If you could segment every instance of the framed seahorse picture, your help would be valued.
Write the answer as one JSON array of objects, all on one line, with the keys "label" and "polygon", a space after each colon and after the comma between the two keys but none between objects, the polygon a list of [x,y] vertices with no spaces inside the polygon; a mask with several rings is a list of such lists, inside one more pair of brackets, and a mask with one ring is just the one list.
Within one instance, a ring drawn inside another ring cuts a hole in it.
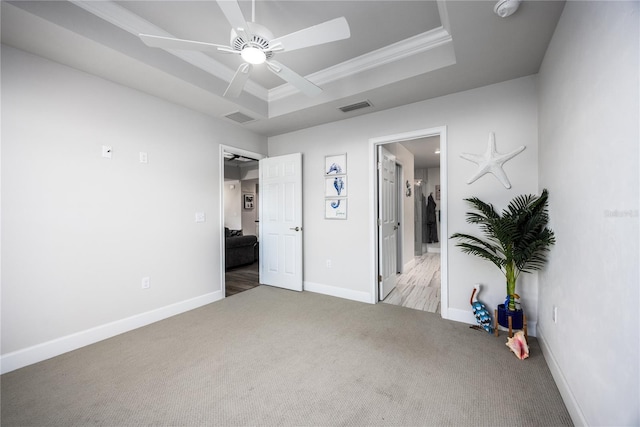
[{"label": "framed seahorse picture", "polygon": [[347,198],[337,198],[335,199],[325,199],[325,219],[347,219]]},{"label": "framed seahorse picture", "polygon": [[347,177],[340,175],[341,176],[336,176],[325,179],[325,197],[342,197],[347,196]]},{"label": "framed seahorse picture", "polygon": [[348,173],[347,172],[346,155],[346,154],[333,155],[325,156],[325,175],[339,175]]}]

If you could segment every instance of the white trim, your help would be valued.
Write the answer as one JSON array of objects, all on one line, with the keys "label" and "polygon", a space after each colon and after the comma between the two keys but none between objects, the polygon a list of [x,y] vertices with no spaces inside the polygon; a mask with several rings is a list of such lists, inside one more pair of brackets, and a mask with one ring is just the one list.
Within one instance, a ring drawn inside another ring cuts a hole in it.
[{"label": "white trim", "polygon": [[303,290],[316,293],[332,296],[365,303],[371,303],[371,297],[369,293],[360,291],[351,290],[340,287],[305,281],[304,284]]},{"label": "white trim", "polygon": [[537,338],[550,371],[553,377],[567,409],[575,426],[576,425],[586,426],[588,424],[577,400],[572,392],[570,387],[564,375],[545,338],[543,329],[541,328],[540,333]]},{"label": "white trim", "polygon": [[[306,76],[306,78],[317,85],[321,86],[371,69],[434,49],[444,44],[453,42],[449,32],[442,27],[438,27],[429,31],[416,35],[368,53],[359,56]],[[285,84],[269,90],[268,98],[270,102],[285,98],[299,92],[296,88],[289,84]]]},{"label": "white trim", "polygon": [[[378,237],[377,216],[378,195],[376,190],[377,186],[377,159],[376,154],[378,145],[411,140],[433,136],[440,136],[440,160],[441,210],[444,214],[441,218],[441,236],[448,236],[448,206],[447,197],[448,193],[447,170],[447,126],[437,127],[406,132],[369,139],[369,156],[370,172],[369,176],[370,222],[370,247],[371,272],[370,281],[372,288],[370,296],[372,303],[377,303],[379,298],[378,283],[378,246],[377,241]],[[449,320],[448,295],[448,247],[446,239],[440,239],[444,242],[441,246],[441,317]]]},{"label": "white trim", "polygon": [[474,315],[471,310],[464,310],[452,308],[449,308],[448,313],[448,320],[451,320],[468,324],[472,325],[476,324],[476,320]]},{"label": "white trim", "polygon": [[78,332],[46,342],[24,349],[6,354],[0,358],[1,372],[3,374],[74,350],[156,322],[197,308],[221,300],[223,295],[220,290],[207,294],[129,317],[98,326],[90,329]]},{"label": "white trim", "polygon": [[[266,155],[231,146],[220,144],[219,155],[219,171],[220,175],[219,200],[219,213],[220,223],[219,230],[221,230],[220,236],[220,272],[221,276],[220,278],[222,297],[223,299],[226,294],[226,276],[225,239],[224,230],[225,226],[224,203],[225,180],[224,161],[224,152],[258,160],[268,157]],[[263,211],[260,209],[259,214]],[[260,176],[259,179],[259,186],[260,184]]]},{"label": "white trim", "polygon": [[[474,315],[471,310],[463,310],[459,309],[449,308],[448,313],[448,320],[451,320],[473,325],[477,323]],[[537,321],[527,321],[527,329],[528,335],[532,336],[537,337]]]},{"label": "white trim", "polygon": [[436,0],[441,23],[443,28],[449,33],[451,33],[451,29],[447,6],[446,4],[446,0]]},{"label": "white trim", "polygon": [[[448,310],[449,312],[448,297],[449,293],[448,270],[448,216],[449,212],[448,203],[448,145],[447,126],[437,128],[440,136],[440,174],[441,196],[440,202],[441,248],[441,314],[443,318],[448,319],[449,317]],[[444,210],[444,215],[441,214]]]},{"label": "white trim", "polygon": [[403,274],[409,270],[405,270],[403,262],[404,258],[404,227],[405,229],[404,220],[404,200],[405,196],[404,187],[404,166],[396,157],[395,166],[397,180],[396,185],[396,200],[397,206],[396,213],[399,226],[396,231],[397,235],[396,258],[396,269],[398,273]]}]

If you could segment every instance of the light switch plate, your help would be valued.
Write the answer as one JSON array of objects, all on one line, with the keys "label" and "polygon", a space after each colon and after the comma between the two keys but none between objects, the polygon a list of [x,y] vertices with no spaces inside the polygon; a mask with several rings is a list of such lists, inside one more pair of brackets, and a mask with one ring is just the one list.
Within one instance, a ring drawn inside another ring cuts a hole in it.
[{"label": "light switch plate", "polygon": [[203,212],[196,212],[195,215],[195,219],[196,223],[201,223],[205,222],[206,218],[205,213]]}]

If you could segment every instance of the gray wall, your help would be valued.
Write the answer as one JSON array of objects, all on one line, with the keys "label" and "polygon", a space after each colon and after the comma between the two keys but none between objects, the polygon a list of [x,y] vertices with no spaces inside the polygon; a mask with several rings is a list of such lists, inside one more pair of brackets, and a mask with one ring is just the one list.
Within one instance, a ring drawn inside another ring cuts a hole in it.
[{"label": "gray wall", "polygon": [[[447,125],[448,133],[448,163],[449,207],[443,207],[443,215],[448,215],[449,232],[478,232],[466,223],[464,198],[475,196],[493,203],[501,210],[515,195],[536,193],[538,189],[537,108],[535,76],[518,79],[384,111],[370,114],[269,138],[269,155],[303,152],[304,221],[305,227],[304,241],[305,289],[363,301],[371,301],[375,267],[373,249],[376,244],[371,226],[373,190],[376,184],[370,174],[374,164],[370,157],[370,139]],[[469,297],[475,283],[485,284],[482,300],[490,306],[504,301],[506,288],[504,276],[492,264],[462,253],[443,235],[441,244],[449,246],[449,306],[442,308],[443,315],[448,318],[475,323],[469,304]],[[323,168],[325,155],[347,152],[349,182],[348,219],[344,221],[327,221],[323,215]],[[505,169],[513,187],[508,191],[493,175],[486,175],[471,185],[465,183],[477,170],[477,166],[459,157],[462,152],[482,154],[486,151],[490,131],[495,132],[498,152],[505,153],[525,144],[526,150],[505,164]],[[519,279],[520,290],[534,334],[537,309],[537,273]],[[326,268],[325,259],[332,259],[332,268]]]},{"label": "gray wall", "polygon": [[[540,186],[550,190],[551,225],[557,236],[557,245],[552,251],[548,268],[540,275],[539,318],[538,332],[545,349],[545,355],[575,422],[590,425],[636,425],[640,424],[638,387],[639,381],[638,282],[639,134],[638,40],[639,2],[568,2],[547,52],[539,75],[540,167]],[[558,309],[557,324],[551,319],[554,306]]]},{"label": "gray wall", "polygon": [[[221,298],[220,144],[229,144],[265,154],[266,139],[231,124],[225,123],[124,87],[3,45],[2,59],[2,370],[6,371]],[[101,157],[102,144],[114,147],[111,161]],[[150,276],[151,289],[141,290],[141,278]],[[195,212],[206,212],[205,223],[195,223]],[[140,151],[148,152],[148,164],[138,163]]]}]

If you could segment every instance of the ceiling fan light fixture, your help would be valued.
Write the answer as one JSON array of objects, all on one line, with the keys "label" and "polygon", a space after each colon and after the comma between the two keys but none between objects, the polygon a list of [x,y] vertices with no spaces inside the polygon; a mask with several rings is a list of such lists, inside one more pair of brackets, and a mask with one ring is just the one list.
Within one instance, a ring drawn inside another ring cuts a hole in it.
[{"label": "ceiling fan light fixture", "polygon": [[241,56],[245,62],[250,64],[255,65],[263,64],[266,60],[266,55],[261,49],[254,47],[249,46],[244,48],[241,52]]}]

